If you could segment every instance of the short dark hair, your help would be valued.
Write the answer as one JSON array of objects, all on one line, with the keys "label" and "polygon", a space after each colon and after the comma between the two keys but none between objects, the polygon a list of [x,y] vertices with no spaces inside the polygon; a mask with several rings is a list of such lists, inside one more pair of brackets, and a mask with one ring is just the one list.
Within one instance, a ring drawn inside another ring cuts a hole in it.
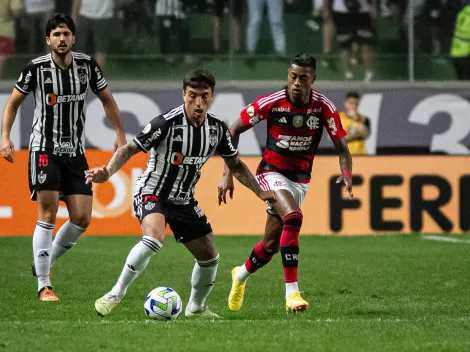
[{"label": "short dark hair", "polygon": [[312,56],[305,53],[303,53],[296,55],[291,61],[291,65],[295,65],[303,67],[309,67],[316,71],[316,59]]},{"label": "short dark hair", "polygon": [[52,30],[56,29],[58,27],[62,24],[65,24],[71,31],[73,35],[75,35],[76,29],[74,21],[71,17],[62,13],[54,13],[49,19],[46,25],[45,32],[46,32],[46,36],[49,37]]},{"label": "short dark hair", "polygon": [[359,93],[355,91],[350,91],[346,93],[345,99],[353,98],[354,99],[360,99],[360,97],[361,97]]},{"label": "short dark hair", "polygon": [[185,90],[188,86],[192,88],[205,89],[211,88],[213,92],[214,90],[216,81],[213,75],[209,71],[202,69],[197,69],[191,71],[187,73],[183,80],[183,90]]}]

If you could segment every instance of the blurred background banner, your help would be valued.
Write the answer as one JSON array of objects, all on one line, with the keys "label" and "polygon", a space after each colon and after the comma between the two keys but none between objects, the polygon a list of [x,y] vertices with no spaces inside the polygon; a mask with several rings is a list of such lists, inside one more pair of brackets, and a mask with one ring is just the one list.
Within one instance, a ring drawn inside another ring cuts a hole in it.
[{"label": "blurred background banner", "polygon": [[[461,233],[470,230],[470,173],[466,174],[470,160],[469,156],[404,156],[400,158],[389,156],[355,157],[353,187],[355,198],[350,200],[342,188],[335,183],[339,169],[337,157],[321,156],[315,159],[309,191],[302,208],[305,218],[301,234],[331,234],[353,235],[421,232],[426,233]],[[217,186],[223,172],[223,160],[219,157],[212,157],[202,169],[202,176],[196,188],[196,197],[217,235],[235,235],[239,234],[258,235],[264,232],[265,205],[252,193],[237,182],[233,200],[228,199],[228,204],[217,206]],[[132,158],[109,182],[94,186],[93,218],[86,234],[95,235],[139,235],[141,231],[138,220],[133,216],[132,201],[135,180],[145,168],[147,156],[142,153]],[[31,235],[36,219],[35,203],[29,200],[27,173],[28,151],[18,151],[14,165],[0,159],[3,181],[0,186],[0,235]],[[106,164],[111,156],[111,152],[89,150],[87,156],[90,167]],[[65,206],[61,202],[56,228],[67,220],[68,215]],[[243,157],[244,161],[254,173],[260,157]]]},{"label": "blurred background banner", "polygon": [[[359,111],[370,119],[370,137],[366,141],[368,154],[436,154],[465,155],[469,154],[470,140],[470,91],[464,88],[400,87],[390,88],[383,86],[379,88],[366,87],[360,90],[362,96]],[[125,129],[128,133],[128,139],[132,139],[155,116],[181,103],[182,97],[179,88],[154,90],[150,88],[151,84],[142,82],[141,86],[150,87],[143,90],[125,89],[125,85],[115,90],[114,96],[121,111]],[[254,100],[257,96],[271,93],[282,88],[282,81],[278,87],[253,88],[226,87],[216,89],[216,96],[211,109],[218,117],[226,121],[229,126],[239,117],[240,110]],[[107,121],[100,100],[91,94],[86,113],[87,118],[86,131],[87,147],[108,150],[112,147],[115,136],[114,131]],[[22,106],[12,132],[12,139],[17,147],[27,148],[29,142],[33,113],[33,99],[28,98]],[[266,123],[260,123],[251,130],[241,136],[240,151],[241,155],[260,155],[266,140]],[[335,103],[338,111],[342,111],[346,92],[345,88],[320,88],[319,91]],[[326,133],[320,146],[324,153],[332,153],[332,145]],[[0,109],[1,111],[12,89],[0,89]]]}]

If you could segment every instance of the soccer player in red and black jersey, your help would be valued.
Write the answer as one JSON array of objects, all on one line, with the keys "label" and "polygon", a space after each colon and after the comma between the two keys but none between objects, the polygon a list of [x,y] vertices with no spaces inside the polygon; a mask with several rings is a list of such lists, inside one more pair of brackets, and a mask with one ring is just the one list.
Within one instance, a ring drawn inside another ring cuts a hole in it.
[{"label": "soccer player in red and black jersey", "polygon": [[[268,130],[266,147],[257,170],[257,180],[263,190],[276,190],[276,202],[268,206],[264,238],[254,248],[251,254],[243,265],[235,267],[232,271],[232,287],[228,301],[229,309],[233,311],[241,310],[246,282],[250,275],[268,263],[276,252],[281,252],[286,286],[286,311],[302,311],[308,309],[308,304],[300,295],[298,284],[299,233],[301,228],[303,217],[300,207],[305,197],[311,176],[312,166],[315,154],[325,127],[339,155],[339,163],[342,174],[336,182],[344,182],[349,196],[353,198],[352,187],[352,159],[345,140],[346,133],[342,127],[339,115],[333,103],[323,95],[310,87],[316,79],[316,59],[306,54],[298,54],[291,62],[288,72],[288,88],[272,94],[260,97],[243,109],[238,120],[231,126],[230,131],[235,139],[241,134],[262,120],[266,120]],[[218,201],[225,203],[227,190],[232,198],[234,188],[233,179],[229,169],[225,166],[224,175],[218,187]]]}]

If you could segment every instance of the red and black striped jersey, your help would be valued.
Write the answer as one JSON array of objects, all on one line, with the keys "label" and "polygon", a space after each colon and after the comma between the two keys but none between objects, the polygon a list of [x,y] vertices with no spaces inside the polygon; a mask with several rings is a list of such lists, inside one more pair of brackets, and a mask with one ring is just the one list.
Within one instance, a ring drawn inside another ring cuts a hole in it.
[{"label": "red and black striped jersey", "polygon": [[282,90],[270,95],[260,96],[252,103],[243,109],[240,116],[243,123],[246,127],[251,127],[263,120],[267,120],[267,140],[262,159],[258,167],[258,173],[273,171],[279,172],[294,182],[308,183],[311,177],[313,159],[325,128],[332,140],[338,140],[347,135],[341,124],[340,117],[333,103],[318,91],[312,89],[309,102],[302,107],[294,106],[289,99],[288,90]]}]

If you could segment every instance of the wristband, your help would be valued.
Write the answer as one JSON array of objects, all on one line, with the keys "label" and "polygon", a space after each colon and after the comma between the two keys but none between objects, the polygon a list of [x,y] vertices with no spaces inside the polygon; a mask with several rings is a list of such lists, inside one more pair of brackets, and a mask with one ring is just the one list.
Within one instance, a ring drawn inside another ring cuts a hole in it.
[{"label": "wristband", "polygon": [[347,170],[346,170],[342,172],[342,175],[348,177],[348,176],[352,176],[352,175],[351,171]]}]

